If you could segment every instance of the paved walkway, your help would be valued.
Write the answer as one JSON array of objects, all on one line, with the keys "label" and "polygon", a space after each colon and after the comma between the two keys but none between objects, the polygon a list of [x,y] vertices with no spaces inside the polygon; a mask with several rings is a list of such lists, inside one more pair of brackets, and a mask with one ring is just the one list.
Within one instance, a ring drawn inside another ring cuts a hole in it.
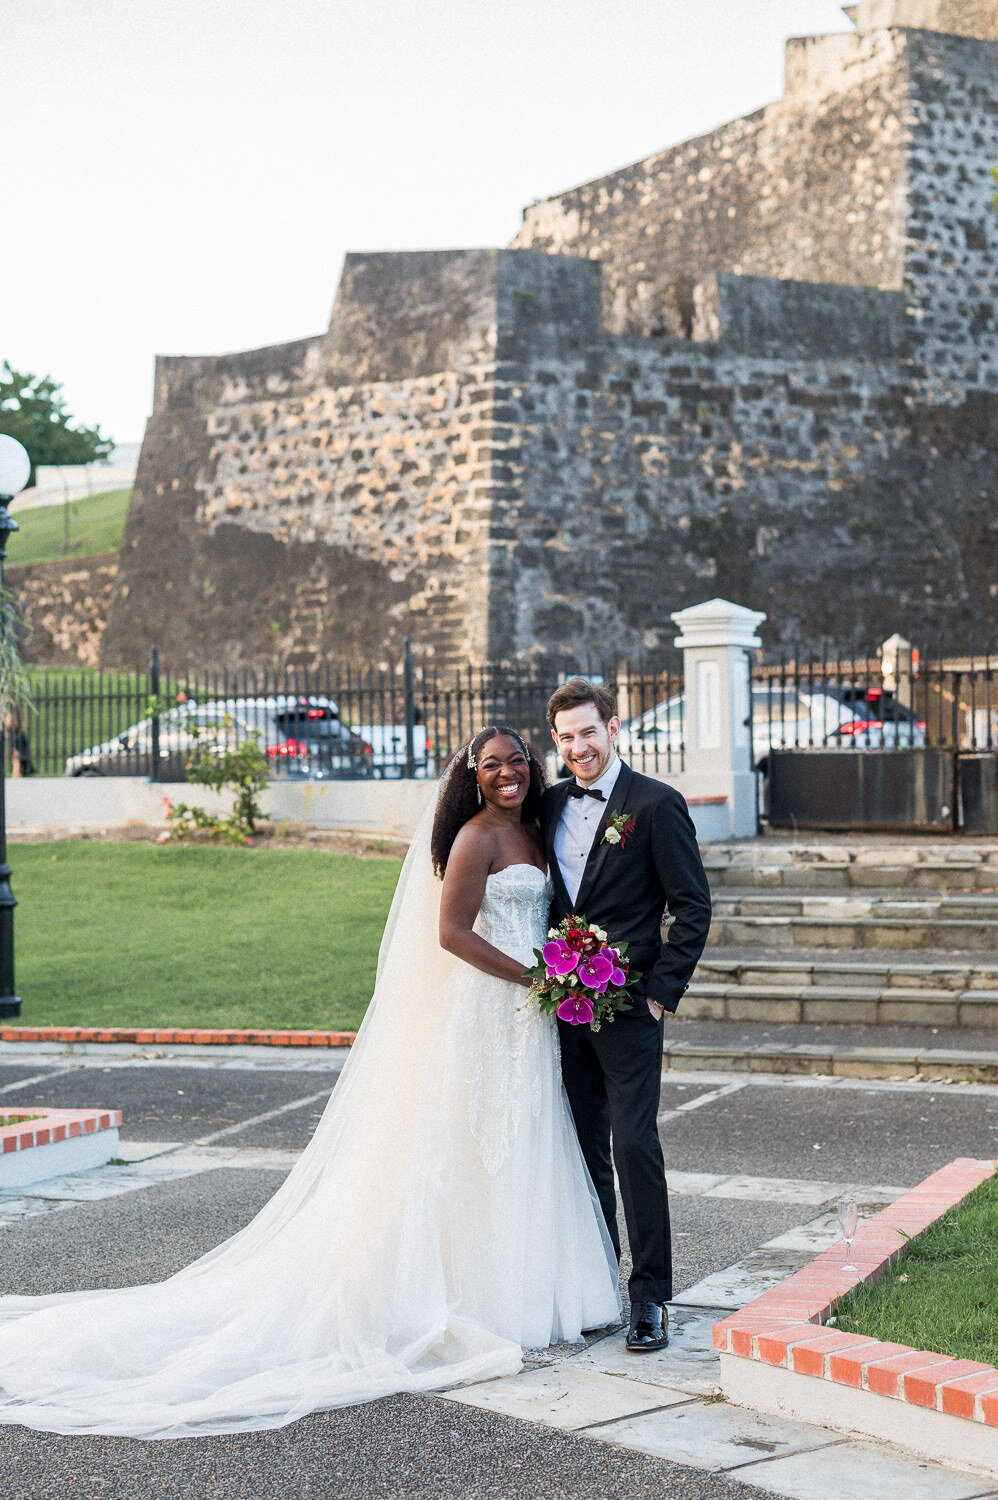
[{"label": "paved walkway", "polygon": [[[554,1350],[529,1351],[522,1375],[429,1397],[402,1397],[311,1417],[280,1432],[151,1444],[104,1438],[54,1438],[14,1428],[0,1429],[0,1492],[11,1500],[102,1496],[335,1497],[522,1497],[655,1496],[734,1500],[766,1492],[817,1500],[909,1493],[925,1500],[998,1496],[998,1483],[931,1465],[824,1429],[752,1414],[716,1399],[717,1367],[710,1346],[710,1326],[836,1238],[834,1199],[847,1187],[870,1213],[956,1154],[994,1155],[998,1138],[998,1087],[697,1074],[667,1075],[660,1121],[674,1202],[679,1291],[672,1312],[675,1339],[664,1354],[639,1359],[626,1353],[620,1331]],[[274,1048],[166,1048],[138,1057],[134,1048],[94,1048],[75,1055],[0,1047],[0,1103],[102,1104],[125,1111],[119,1164],[0,1195],[5,1290],[29,1292],[134,1283],[167,1275],[244,1224],[268,1198],[307,1140],[342,1063],[342,1054],[296,1054]]]}]

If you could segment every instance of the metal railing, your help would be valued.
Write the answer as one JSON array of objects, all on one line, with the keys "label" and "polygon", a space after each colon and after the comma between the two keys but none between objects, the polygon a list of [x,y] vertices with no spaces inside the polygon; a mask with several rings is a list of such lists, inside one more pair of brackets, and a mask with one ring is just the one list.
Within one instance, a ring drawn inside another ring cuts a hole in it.
[{"label": "metal railing", "polygon": [[545,716],[547,700],[560,682],[577,671],[604,680],[615,692],[622,721],[621,750],[632,765],[652,775],[678,772],[684,767],[684,722],[681,660],[677,652],[656,666],[571,662],[545,667],[516,663],[488,664],[441,672],[429,657],[409,648],[396,663],[234,671],[173,671],[160,666],[155,651],[147,673],[110,673],[46,670],[33,671],[33,703],[20,725],[22,769],[37,775],[135,775],[163,781],[182,779],[187,760],[256,733],[275,775],[306,779],[437,776],[455,750],[483,725],[498,722],[510,724],[547,757],[551,775],[559,769]]},{"label": "metal railing", "polygon": [[752,738],[757,763],[772,749],[947,749],[959,753],[998,751],[998,654],[924,657],[909,647],[893,657],[885,654],[839,657],[824,652],[755,666],[752,676]]}]

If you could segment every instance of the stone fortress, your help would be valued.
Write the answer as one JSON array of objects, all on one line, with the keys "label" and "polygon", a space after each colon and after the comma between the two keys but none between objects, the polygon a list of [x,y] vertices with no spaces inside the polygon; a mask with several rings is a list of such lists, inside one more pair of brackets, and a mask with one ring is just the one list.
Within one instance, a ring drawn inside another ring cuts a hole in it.
[{"label": "stone fortress", "polygon": [[396,659],[406,635],[443,665],[554,653],[635,655],[672,641],[671,612],[717,594],[769,613],[771,641],[877,642],[897,629],[923,645],[994,646],[998,616],[998,317],[993,166],[998,162],[998,0],[863,0],[846,8],[853,32],[790,40],[783,98],[745,118],[529,208],[509,249],[347,256],[328,331],[312,339],[242,354],[157,360],[156,389],[101,649],[104,666],[143,664],[154,641],[167,661],[232,667],[282,661]]}]

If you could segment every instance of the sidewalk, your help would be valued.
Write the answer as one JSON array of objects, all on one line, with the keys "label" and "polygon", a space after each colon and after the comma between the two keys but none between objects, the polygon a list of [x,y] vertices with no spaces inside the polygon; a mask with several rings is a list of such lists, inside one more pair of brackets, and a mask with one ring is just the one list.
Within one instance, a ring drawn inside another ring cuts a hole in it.
[{"label": "sidewalk", "polygon": [[[918,1496],[918,1500],[972,1500],[998,1495],[998,1486],[809,1424],[759,1416],[712,1397],[718,1381],[710,1327],[836,1239],[834,1200],[845,1189],[855,1194],[865,1215],[894,1199],[938,1155],[952,1157],[954,1136],[982,1155],[998,1122],[998,1089],[695,1073],[665,1075],[660,1123],[673,1201],[677,1268],[673,1343],[661,1356],[630,1357],[613,1329],[577,1345],[530,1352],[522,1375],[427,1397],[404,1396],[305,1419],[279,1432],[154,1444],[90,1437],[65,1439],[0,1427],[0,1488],[6,1500],[141,1499],[150,1496],[259,1500],[307,1494],[332,1500],[535,1500],[652,1500],[748,1500],[764,1491],[809,1500],[868,1500],[871,1494]],[[0,1196],[6,1290],[26,1292],[139,1282],[166,1276],[239,1228],[269,1199],[307,1140],[346,1054],[334,1048],[160,1046],[139,1057],[131,1044],[89,1046],[69,1055],[56,1044],[0,1047],[0,1096],[5,1104],[99,1101],[120,1105],[125,1116],[118,1164]],[[863,1151],[847,1127],[863,1114]],[[780,1121],[783,1154],[774,1151],[773,1128]],[[920,1119],[934,1113],[931,1144]],[[798,1146],[788,1128],[806,1120]],[[828,1133],[834,1121],[846,1135],[838,1143]]]},{"label": "sidewalk", "polygon": [[[666,1019],[663,1070],[699,1070],[853,1077],[893,1080],[908,1078],[955,1082],[998,1083],[998,1030],[962,1028],[956,1029],[906,1025],[817,1024],[687,1020],[680,1014]],[[41,1047],[54,1053],[114,1046],[138,1053],[168,1046],[281,1048],[296,1052],[349,1048],[356,1033],[340,1031],[250,1031],[165,1028],[38,1027],[7,1025],[0,1028],[0,1054]]]}]

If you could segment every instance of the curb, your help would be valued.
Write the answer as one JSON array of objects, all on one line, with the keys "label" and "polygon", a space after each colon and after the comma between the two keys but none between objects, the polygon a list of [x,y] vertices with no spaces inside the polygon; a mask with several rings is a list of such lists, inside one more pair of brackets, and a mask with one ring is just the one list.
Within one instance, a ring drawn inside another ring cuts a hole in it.
[{"label": "curb", "polygon": [[320,1031],[212,1030],[185,1028],[8,1027],[0,1027],[0,1042],[23,1043],[31,1042],[98,1043],[134,1043],[142,1045],[171,1044],[212,1045],[248,1045],[333,1048],[351,1046],[356,1038],[356,1033],[348,1031]]},{"label": "curb", "polygon": [[[878,1048],[840,1048],[811,1045],[790,1047],[728,1046],[679,1041],[665,1043],[662,1070],[774,1074],[788,1076],[850,1077],[889,1080],[998,1084],[998,1053]],[[305,1031],[244,1029],[49,1027],[0,1026],[0,1044],[60,1043],[65,1045],[102,1044],[221,1046],[254,1046],[334,1049],[352,1047],[358,1033],[351,1031]]]},{"label": "curb", "polygon": [[19,1106],[1,1111],[15,1122],[0,1128],[0,1188],[20,1188],[55,1177],[103,1165],[115,1156],[122,1117],[120,1110],[96,1108],[68,1108]]},{"label": "curb", "polygon": [[903,1048],[841,1048],[804,1044],[792,1047],[764,1046],[727,1046],[681,1041],[665,1043],[662,1071],[705,1071],[925,1081],[998,1084],[998,1054],[939,1049],[914,1052]]},{"label": "curb", "polygon": [[[998,1474],[998,1368],[828,1328],[827,1321],[837,1300],[858,1284],[875,1282],[903,1255],[905,1237],[916,1237],[997,1171],[994,1164],[962,1157],[942,1168],[857,1229],[851,1257],[859,1272],[843,1270],[844,1241],[838,1242],[801,1269],[713,1327],[713,1345],[720,1352],[725,1393],[740,1404],[799,1415],[823,1406],[825,1423],[913,1446],[925,1456],[952,1462],[954,1450],[992,1474]],[[914,1426],[901,1431],[897,1402],[916,1409]]]}]

